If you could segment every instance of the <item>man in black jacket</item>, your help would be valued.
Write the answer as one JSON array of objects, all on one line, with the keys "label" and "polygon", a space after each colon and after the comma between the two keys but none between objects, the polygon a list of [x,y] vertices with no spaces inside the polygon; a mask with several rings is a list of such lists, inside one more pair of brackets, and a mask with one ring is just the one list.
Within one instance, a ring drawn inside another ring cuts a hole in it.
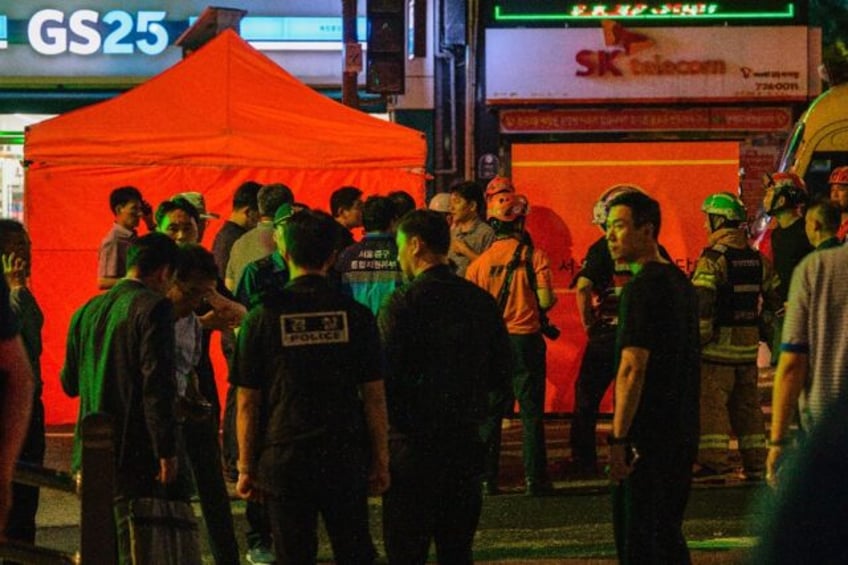
[{"label": "man in black jacket", "polygon": [[430,541],[434,539],[439,563],[472,563],[471,549],[482,506],[481,478],[486,450],[478,429],[489,414],[489,392],[506,387],[513,371],[508,334],[496,301],[487,292],[453,274],[447,259],[451,239],[448,225],[438,213],[421,210],[409,213],[399,224],[397,238],[400,266],[411,282],[391,295],[379,312],[379,323],[387,365],[386,383],[390,430],[390,469],[393,487],[383,496],[384,536],[389,563],[417,564],[426,562]]}]

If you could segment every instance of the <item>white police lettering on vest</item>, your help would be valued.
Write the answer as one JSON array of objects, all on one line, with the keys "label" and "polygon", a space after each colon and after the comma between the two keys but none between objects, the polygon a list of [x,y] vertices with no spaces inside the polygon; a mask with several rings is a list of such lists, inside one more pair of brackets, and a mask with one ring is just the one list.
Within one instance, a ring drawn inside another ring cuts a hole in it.
[{"label": "white police lettering on vest", "polygon": [[349,343],[349,338],[347,313],[343,311],[334,311],[332,312],[322,312],[287,314],[280,316],[282,347],[289,347],[315,345],[323,345],[337,343]]}]

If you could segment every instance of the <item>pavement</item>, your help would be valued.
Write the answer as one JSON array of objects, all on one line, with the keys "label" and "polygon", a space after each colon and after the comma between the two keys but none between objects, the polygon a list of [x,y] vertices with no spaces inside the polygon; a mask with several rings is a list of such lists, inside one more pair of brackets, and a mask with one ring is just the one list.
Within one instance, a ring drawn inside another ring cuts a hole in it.
[{"label": "pavement", "polygon": [[[594,477],[578,479],[554,475],[554,496],[538,498],[524,496],[521,457],[521,426],[519,420],[505,420],[503,439],[501,485],[505,494],[486,498],[474,546],[476,563],[501,565],[606,564],[616,563],[612,531],[608,482],[601,473]],[[696,564],[743,563],[755,541],[752,531],[760,518],[755,508],[760,488],[740,480],[730,480],[725,485],[693,488],[684,529]],[[37,544],[74,554],[79,548],[79,501],[75,496],[43,489],[37,520],[38,525]],[[46,466],[57,470],[68,470],[72,433],[67,427],[48,431]],[[546,421],[549,461],[553,464],[567,457],[568,419],[552,418]],[[370,504],[372,534],[378,549],[382,547],[380,499],[371,499]],[[233,496],[232,505],[238,542],[243,545],[246,528],[243,502]],[[319,562],[332,564],[332,553],[324,530],[319,535]],[[599,446],[609,431],[609,421],[601,421],[598,432]],[[212,563],[201,528],[205,563]],[[606,448],[600,448],[601,467],[606,456]],[[201,516],[199,506],[195,504],[195,514]]]}]

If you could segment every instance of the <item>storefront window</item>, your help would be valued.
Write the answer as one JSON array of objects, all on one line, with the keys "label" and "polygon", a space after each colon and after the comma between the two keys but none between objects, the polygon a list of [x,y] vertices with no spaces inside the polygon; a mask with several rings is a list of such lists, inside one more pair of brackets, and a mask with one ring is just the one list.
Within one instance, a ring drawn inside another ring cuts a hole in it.
[{"label": "storefront window", "polygon": [[0,114],[0,217],[16,219],[23,222],[24,216],[24,197],[25,189],[23,164],[24,152],[24,130],[28,126],[39,122],[54,116],[41,114]]}]

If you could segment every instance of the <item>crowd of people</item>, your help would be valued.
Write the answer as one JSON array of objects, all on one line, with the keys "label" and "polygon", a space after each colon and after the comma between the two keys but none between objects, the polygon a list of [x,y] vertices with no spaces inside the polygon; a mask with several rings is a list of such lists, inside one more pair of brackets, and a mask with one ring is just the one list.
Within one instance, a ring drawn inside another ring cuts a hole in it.
[{"label": "crowd of people", "polygon": [[[614,385],[612,432],[607,438],[617,550],[623,563],[689,563],[682,523],[692,481],[720,482],[731,476],[783,485],[780,469],[799,401],[800,428],[809,439],[843,393],[847,352],[840,338],[846,309],[844,235],[848,228],[848,167],[832,172],[830,199],[810,201],[803,180],[788,172],[766,177],[764,208],[776,224],[757,251],[750,242],[745,205],[730,191],[711,195],[701,204],[709,240],[690,277],[680,271],[660,244],[661,206],[639,186],[618,184],[601,194],[592,217],[604,234],[589,249],[574,282],[578,312],[588,339],[576,383],[570,459],[550,465],[544,427],[547,340],[559,335],[545,315],[556,303],[549,259],[524,227],[530,205],[507,177],[496,177],[484,188],[472,181],[457,183],[420,210],[404,191],[366,197],[358,187],[344,186],[331,195],[328,213],[308,208],[285,184],[245,182],[234,192],[231,214],[219,228],[209,251],[201,245],[208,222],[218,220],[197,192],[180,193],[152,208],[136,187],[117,187],[109,197],[114,222],[98,249],[97,294],[73,314],[60,381],[66,394],[80,398],[79,425],[88,414],[105,411],[115,420],[115,522],[120,562],[132,562],[132,502],[145,497],[199,498],[209,546],[216,564],[240,563],[226,480],[246,502],[248,562],[310,563],[316,559],[318,515],[322,517],[338,563],[372,563],[378,553],[369,533],[367,497],[382,496],[384,551],[390,563],[424,563],[432,542],[441,563],[472,563],[472,544],[485,496],[498,495],[502,418],[519,403],[526,495],[543,496],[553,493],[552,474],[591,476],[599,474],[596,426],[601,398]],[[11,483],[14,462],[44,463],[44,422],[39,364],[43,316],[29,288],[30,241],[22,224],[0,219],[0,249],[5,277],[0,282],[0,357],[3,375],[0,528],[9,539],[34,542],[38,489]],[[757,391],[759,343],[770,343],[777,369],[769,441]],[[212,335],[219,335],[228,366],[229,389],[221,406],[209,352]],[[728,447],[732,433],[737,439],[743,468],[733,469]],[[80,436],[76,433],[70,469],[80,472]],[[142,220],[150,233],[137,234]]]}]

